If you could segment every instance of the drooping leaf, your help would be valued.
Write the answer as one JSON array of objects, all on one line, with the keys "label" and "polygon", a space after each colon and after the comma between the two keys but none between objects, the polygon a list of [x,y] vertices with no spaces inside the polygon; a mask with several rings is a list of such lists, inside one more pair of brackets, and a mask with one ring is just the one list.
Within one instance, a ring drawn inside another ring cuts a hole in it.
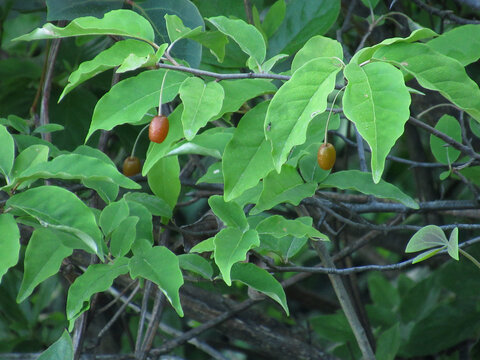
[{"label": "drooping leaf", "polygon": [[404,126],[410,115],[409,108],[411,100],[409,92],[405,85],[402,73],[390,64],[377,62],[368,64],[362,67],[352,63],[346,66],[344,73],[348,81],[343,100],[343,106],[344,112],[348,119],[355,123],[358,131],[370,146],[372,153],[371,160],[372,174],[375,184],[380,181],[383,172],[386,157],[396,141],[404,133]]},{"label": "drooping leaf", "polygon": [[447,99],[468,113],[479,122],[480,120],[480,90],[478,86],[467,74],[463,66],[456,60],[437,52],[427,45],[418,43],[412,44],[400,43],[379,49],[373,56],[377,59],[391,62],[401,69],[414,76],[422,87],[437,91]]},{"label": "drooping leaf", "polygon": [[5,126],[0,125],[0,171],[5,177],[9,184],[9,175],[11,170],[13,166],[14,160],[15,150],[13,138],[7,130]]},{"label": "drooping leaf", "polygon": [[273,171],[263,180],[263,189],[255,207],[251,210],[250,214],[254,215],[271,208],[281,203],[286,202],[297,206],[303,198],[312,197],[316,189],[316,184],[305,184],[295,168],[288,165],[284,165],[280,174]]},{"label": "drooping leaf", "polygon": [[[15,159],[14,165],[11,172],[12,178],[14,179],[24,171],[30,167],[34,166],[37,164],[48,161],[49,149],[46,145],[32,145],[21,152]],[[27,181],[17,186],[17,190],[21,190],[31,184],[34,180],[30,181]],[[17,181],[13,180],[13,184]]]},{"label": "drooping leaf", "polygon": [[334,89],[336,74],[342,69],[339,60],[327,58],[316,58],[305,64],[294,73],[291,79],[284,84],[274,96],[268,108],[265,120],[265,131],[267,139],[271,142],[275,169],[279,172],[289,153],[294,146],[305,142],[307,126],[312,118],[312,114],[321,113],[326,109],[328,95]]},{"label": "drooping leaf", "polygon": [[112,233],[110,244],[110,249],[113,256],[118,257],[125,256],[130,250],[132,245],[136,238],[136,226],[139,220],[139,218],[135,216],[129,216],[120,223],[120,224]]},{"label": "drooping leaf", "polygon": [[[312,218],[309,217],[299,218],[293,220],[285,219],[283,216],[277,215],[268,217],[257,225],[256,230],[260,235],[264,234],[268,234],[273,236],[279,238],[289,235],[300,238],[306,236],[318,240],[324,240],[329,241],[328,237],[320,232],[312,226]],[[309,225],[305,224],[306,221]]]},{"label": "drooping leaf", "polygon": [[[161,85],[165,72],[163,69],[155,70],[145,71],[136,76],[121,81],[112,87],[111,90],[100,99],[95,107],[89,131],[86,140],[96,131],[101,129],[106,130],[110,130],[114,127],[122,124],[138,122],[145,114],[150,109],[158,105]],[[162,102],[166,103],[172,100],[177,95],[179,87],[188,75],[184,73],[171,71],[166,77],[162,95]]]},{"label": "drooping leaf", "polygon": [[210,52],[216,57],[218,62],[222,63],[224,59],[225,55],[225,47],[228,43],[228,39],[222,32],[218,31],[207,31],[196,34],[192,34],[187,37],[197,42],[210,49]]},{"label": "drooping leaf", "polygon": [[129,209],[126,201],[122,199],[122,200],[108,204],[102,211],[99,218],[99,224],[106,237],[115,229],[119,226],[122,221],[128,217],[129,213]]},{"label": "drooping leaf", "polygon": [[480,26],[476,24],[469,24],[456,27],[427,42],[427,45],[442,54],[457,60],[464,66],[472,63],[476,61],[480,58]]},{"label": "drooping leaf", "polygon": [[196,254],[182,254],[178,256],[179,264],[180,268],[193,272],[200,275],[204,278],[208,280],[212,279],[213,273],[213,269],[210,263],[204,258]]},{"label": "drooping leaf", "polygon": [[292,62],[291,70],[293,74],[298,68],[299,68],[309,61],[321,57],[336,57],[343,60],[343,52],[342,45],[338,41],[325,37],[319,35],[313,37],[308,40],[305,44],[296,54]]},{"label": "drooping leaf", "polygon": [[386,39],[379,43],[371,47],[367,47],[362,49],[353,56],[350,62],[352,63],[361,64],[369,59],[373,56],[376,51],[383,47],[394,44],[399,43],[410,43],[421,40],[437,36],[437,34],[432,30],[428,28],[422,28],[413,31],[408,37],[404,38],[397,37],[391,38]]},{"label": "drooping leaf", "polygon": [[[461,153],[459,150],[453,148],[449,145],[443,140],[433,135],[430,135],[430,147],[433,154],[436,160],[444,164],[451,164],[457,160]],[[461,127],[457,119],[447,114],[445,114],[440,118],[435,127],[435,129],[449,136],[455,140],[461,143],[462,141]]]},{"label": "drooping leaf", "polygon": [[0,249],[3,249],[0,253],[0,283],[3,276],[8,270],[11,267],[17,264],[19,256],[20,248],[20,232],[13,216],[7,213],[2,213],[4,214],[0,214],[0,234],[2,234],[0,237]]},{"label": "drooping leaf", "polygon": [[79,317],[83,312],[89,309],[90,305],[90,299],[93,294],[107,290],[118,276],[125,274],[129,271],[129,258],[117,258],[113,263],[105,264],[98,264],[90,265],[83,274],[77,277],[69,289],[67,298],[66,309],[67,318],[70,322],[69,329],[72,330],[75,319]]},{"label": "drooping leaf", "polygon": [[64,259],[72,254],[73,249],[64,245],[60,237],[61,234],[49,228],[38,228],[33,233],[30,239],[25,253],[24,268],[24,273],[23,278],[17,298],[17,302],[20,303],[30,296],[36,286],[51,276],[57,274]]},{"label": "drooping leaf", "polygon": [[340,1],[336,0],[325,0],[309,1],[295,0],[287,3],[284,20],[269,40],[268,55],[271,56],[280,53],[292,54],[299,50],[306,41],[315,35],[324,35],[332,25],[336,22],[340,9]]},{"label": "drooping leaf", "polygon": [[185,80],[180,87],[179,91],[184,107],[181,117],[185,136],[187,140],[192,140],[200,128],[206,125],[208,121],[212,119],[222,108],[224,93],[222,86],[213,81],[206,83],[198,77],[192,77]]},{"label": "drooping leaf", "polygon": [[263,123],[269,102],[262,102],[242,117],[234,133],[232,140],[227,144],[223,158],[222,167],[225,183],[224,198],[229,201],[239,196],[246,190],[253,187],[274,168],[270,143],[265,139]]},{"label": "drooping leaf", "polygon": [[64,130],[64,126],[59,124],[54,123],[50,123],[48,124],[42,125],[35,128],[32,133],[34,134],[49,133],[53,132],[60,131]]},{"label": "drooping leaf", "polygon": [[135,254],[131,259],[129,263],[131,278],[141,277],[145,278],[157,284],[172,305],[178,315],[183,317],[183,311],[180,302],[179,293],[179,289],[183,284],[183,277],[179,265],[179,261],[176,255],[164,246],[156,246],[147,251],[140,254]]},{"label": "drooping leaf", "polygon": [[241,282],[262,293],[263,293],[271,298],[281,305],[288,317],[289,311],[285,293],[280,283],[271,275],[265,270],[251,263],[237,263],[232,266],[231,275],[232,280],[236,280]]},{"label": "drooping leaf", "polygon": [[262,64],[265,58],[266,52],[266,46],[262,35],[254,26],[247,23],[240,19],[230,19],[224,16],[218,16],[206,19],[220,31],[235,41],[245,53],[255,59],[258,64]]},{"label": "drooping leaf", "polygon": [[147,174],[147,178],[150,188],[155,195],[166,202],[172,209],[176,206],[181,187],[179,176],[180,174],[180,168],[177,155],[163,158],[156,163]]},{"label": "drooping leaf", "polygon": [[372,181],[372,177],[369,173],[356,170],[346,170],[337,172],[331,174],[319,184],[319,188],[333,187],[344,190],[348,189],[352,189],[368,195],[373,195],[377,197],[398,201],[406,206],[415,209],[420,208],[416,201],[404,193],[395,186],[382,180],[381,180],[376,184]]},{"label": "drooping leaf", "polygon": [[255,230],[249,230],[245,232],[238,228],[232,227],[227,227],[220,231],[214,238],[214,254],[215,262],[219,269],[226,284],[229,286],[231,285],[231,279],[230,275],[232,266],[239,261],[245,261],[247,252],[253,247],[260,245],[258,234]]},{"label": "drooping leaf", "polygon": [[72,90],[80,84],[102,72],[120,65],[130,54],[134,54],[138,56],[147,56],[154,53],[152,46],[144,42],[131,39],[119,41],[114,44],[114,45],[98,54],[94,59],[81,63],[79,67],[71,73],[68,79],[68,83],[59,98],[59,101]]},{"label": "drooping leaf", "polygon": [[140,185],[122,174],[114,167],[101,160],[88,156],[77,154],[61,155],[48,162],[42,162],[34,166],[28,168],[17,177],[16,181],[20,182],[28,180],[33,180],[43,178],[56,178],[68,180],[74,179],[83,180],[95,180],[108,181],[130,189],[139,189]]},{"label": "drooping leaf", "polygon": [[37,360],[74,360],[74,353],[73,344],[69,334],[65,329],[60,338],[47,349],[41,353]]},{"label": "drooping leaf", "polygon": [[77,197],[71,192],[63,188],[55,186],[39,186],[20,193],[13,196],[7,201],[6,206],[16,209],[31,216],[44,226],[65,231],[74,235],[84,242],[87,247],[102,258],[102,235],[96,223],[95,217],[92,211]]},{"label": "drooping leaf", "polygon": [[248,228],[248,225],[246,217],[241,207],[237,204],[233,202],[225,202],[222,196],[214,195],[209,198],[208,202],[213,212],[224,222],[226,226],[231,227],[237,228],[245,232]]},{"label": "drooping leaf", "polygon": [[225,95],[222,108],[217,116],[220,116],[226,113],[235,112],[247,101],[263,94],[273,93],[278,90],[275,85],[271,83],[271,81],[263,79],[240,79],[236,80],[221,81],[220,84],[223,87]]},{"label": "drooping leaf", "polygon": [[30,33],[19,37],[13,40],[24,41],[69,37],[74,36],[97,35],[110,35],[125,36],[140,39],[149,42],[154,42],[154,33],[150,24],[145,18],[130,10],[118,9],[120,10],[113,10],[107,13],[101,18],[97,18],[90,16],[83,17],[75,19],[66,26],[62,28],[49,23],[45,24],[42,28],[38,28]]}]

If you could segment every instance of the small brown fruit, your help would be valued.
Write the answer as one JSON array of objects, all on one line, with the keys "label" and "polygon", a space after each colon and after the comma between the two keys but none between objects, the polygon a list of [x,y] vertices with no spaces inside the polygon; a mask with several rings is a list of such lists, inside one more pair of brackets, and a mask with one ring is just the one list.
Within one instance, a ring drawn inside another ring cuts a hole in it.
[{"label": "small brown fruit", "polygon": [[162,143],[168,135],[169,127],[169,122],[167,117],[163,115],[158,115],[153,117],[149,126],[149,137],[150,141],[157,143]]},{"label": "small brown fruit", "polygon": [[333,145],[329,143],[323,143],[320,147],[318,151],[317,158],[319,166],[324,170],[329,170],[334,166],[336,158],[336,153],[335,149]]},{"label": "small brown fruit", "polygon": [[123,174],[126,176],[133,176],[141,172],[141,164],[139,158],[130,156],[124,160],[123,167]]}]

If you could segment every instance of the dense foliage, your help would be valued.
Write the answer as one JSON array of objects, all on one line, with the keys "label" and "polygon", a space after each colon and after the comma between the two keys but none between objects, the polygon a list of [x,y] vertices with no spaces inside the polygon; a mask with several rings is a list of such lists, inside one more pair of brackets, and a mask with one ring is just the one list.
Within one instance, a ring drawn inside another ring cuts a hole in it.
[{"label": "dense foliage", "polygon": [[480,10],[467,1],[442,1],[443,8],[421,1],[239,0],[59,0],[35,1],[5,0],[0,8],[0,353],[41,353],[39,359],[79,359],[82,354],[102,354],[111,359],[181,358],[190,359],[465,359],[478,357],[480,262],[480,210],[480,75],[477,62],[480,57],[480,22],[473,20]]}]

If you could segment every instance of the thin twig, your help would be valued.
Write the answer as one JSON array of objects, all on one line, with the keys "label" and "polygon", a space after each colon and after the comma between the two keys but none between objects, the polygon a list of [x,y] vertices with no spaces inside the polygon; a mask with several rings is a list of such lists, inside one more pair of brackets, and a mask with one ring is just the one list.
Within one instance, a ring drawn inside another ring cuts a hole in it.
[{"label": "thin twig", "polygon": [[443,18],[441,19],[445,19],[445,18],[462,25],[467,24],[480,24],[480,21],[467,19],[462,18],[453,14],[451,11],[447,10],[440,10],[432,6],[425,4],[423,1],[419,0],[410,0],[426,11],[431,14]]}]

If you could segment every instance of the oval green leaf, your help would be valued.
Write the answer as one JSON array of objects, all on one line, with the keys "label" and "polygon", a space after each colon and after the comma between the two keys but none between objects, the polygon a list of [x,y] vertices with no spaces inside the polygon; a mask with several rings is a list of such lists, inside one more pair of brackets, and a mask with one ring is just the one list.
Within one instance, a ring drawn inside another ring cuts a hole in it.
[{"label": "oval green leaf", "polygon": [[20,232],[16,222],[14,218],[11,214],[7,214],[3,213],[5,214],[0,214],[0,234],[2,234],[0,237],[0,249],[2,249],[0,256],[0,283],[3,276],[7,271],[8,269],[17,264],[19,258],[20,246]]},{"label": "oval green leaf", "polygon": [[[451,164],[457,160],[461,153],[459,150],[455,149],[448,144],[443,140],[437,137],[432,134],[430,137],[430,147],[433,154],[436,160],[444,164]],[[462,141],[461,127],[457,119],[449,115],[445,114],[440,118],[435,127],[435,129],[447,135],[457,141],[461,143]]]}]

